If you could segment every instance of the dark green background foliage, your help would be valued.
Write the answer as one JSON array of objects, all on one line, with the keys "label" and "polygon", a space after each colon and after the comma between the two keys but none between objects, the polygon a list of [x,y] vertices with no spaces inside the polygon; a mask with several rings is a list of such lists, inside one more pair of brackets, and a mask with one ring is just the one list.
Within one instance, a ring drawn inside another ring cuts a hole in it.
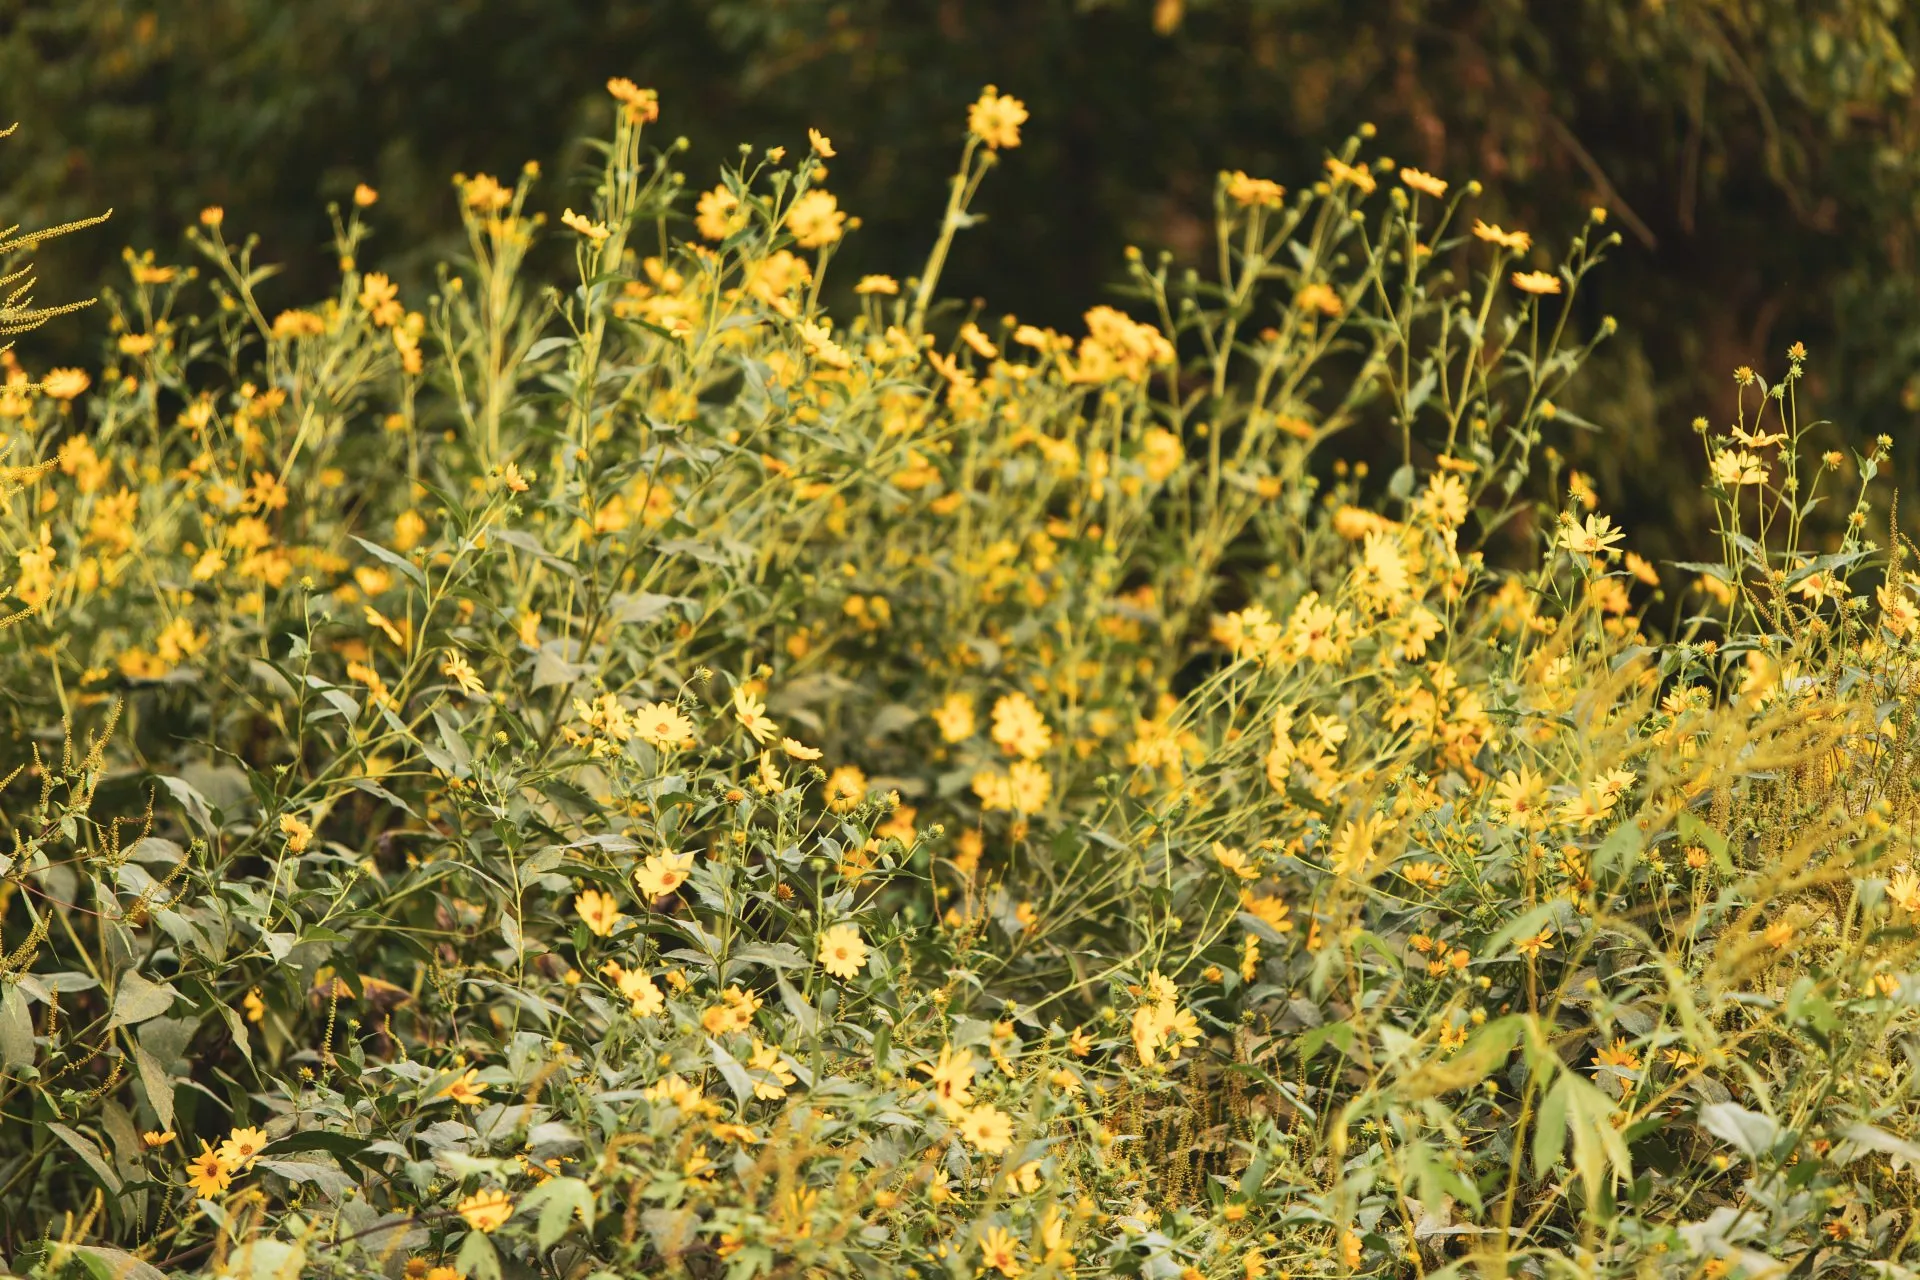
[{"label": "dark green background foliage", "polygon": [[[327,288],[326,205],[364,179],[383,192],[372,258],[403,275],[430,262],[457,228],[446,178],[456,170],[510,173],[531,158],[547,169],[546,204],[577,200],[578,137],[605,124],[604,78],[620,73],[661,90],[664,137],[685,133],[699,165],[726,163],[740,141],[803,146],[806,126],[822,127],[842,150],[830,183],[865,224],[846,251],[842,288],[861,270],[912,273],[934,231],[966,104],[989,81],[1026,99],[1034,118],[982,201],[991,221],[960,241],[949,284],[1037,322],[1066,323],[1101,296],[1128,242],[1200,261],[1213,172],[1238,167],[1294,185],[1359,121],[1377,122],[1383,152],[1455,180],[1482,178],[1484,216],[1532,229],[1548,253],[1594,202],[1608,205],[1625,239],[1594,298],[1624,329],[1584,383],[1582,412],[1615,428],[1584,456],[1608,494],[1669,513],[1682,540],[1690,508],[1659,488],[1694,413],[1729,413],[1733,365],[1775,369],[1791,340],[1809,342],[1819,404],[1853,441],[1906,428],[1920,402],[1920,292],[1914,281],[1920,154],[1911,53],[1920,47],[1920,7],[1909,0],[824,0],[431,0],[0,0],[0,117],[25,126],[0,154],[4,217],[32,224],[114,206],[112,229],[58,243],[43,256],[48,299],[92,288],[121,244],[168,249],[203,204],[224,204],[232,228],[258,232],[265,257],[287,263],[286,302]],[[87,340],[84,321],[45,334],[43,347]]]}]

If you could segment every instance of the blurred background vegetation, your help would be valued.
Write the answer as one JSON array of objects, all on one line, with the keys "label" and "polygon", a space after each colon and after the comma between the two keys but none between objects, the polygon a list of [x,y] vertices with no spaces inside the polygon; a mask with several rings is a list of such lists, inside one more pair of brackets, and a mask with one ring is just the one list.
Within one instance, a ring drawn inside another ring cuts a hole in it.
[{"label": "blurred background vegetation", "polygon": [[[0,0],[0,119],[23,127],[0,151],[0,220],[31,226],[114,207],[109,228],[58,242],[43,254],[44,301],[92,290],[124,244],[181,257],[180,230],[211,203],[289,269],[275,286],[290,304],[330,289],[326,205],[366,181],[382,192],[371,259],[400,275],[425,273],[457,235],[448,175],[542,164],[550,210],[579,199],[580,136],[606,126],[605,78],[624,74],[661,91],[665,136],[687,135],[697,171],[729,162],[741,142],[804,147],[807,126],[821,127],[840,148],[830,185],[865,223],[845,253],[842,287],[863,271],[914,272],[937,224],[964,107],[988,81],[1027,100],[1034,118],[981,203],[991,220],[961,240],[946,281],[1026,320],[1065,325],[1103,296],[1129,243],[1202,262],[1213,173],[1230,167],[1296,184],[1360,121],[1377,123],[1382,152],[1455,180],[1482,179],[1484,217],[1533,230],[1547,253],[1598,203],[1626,238],[1592,295],[1623,327],[1583,383],[1581,412],[1613,429],[1575,451],[1615,508],[1658,518],[1679,547],[1695,533],[1693,416],[1730,416],[1735,365],[1775,370],[1792,340],[1810,345],[1818,408],[1854,443],[1884,431],[1905,442],[1920,401],[1920,292],[1913,269],[1920,218],[1920,143],[1912,56],[1920,47],[1920,4],[1902,0],[626,0]],[[98,312],[34,335],[45,358],[84,352],[103,318]]]}]

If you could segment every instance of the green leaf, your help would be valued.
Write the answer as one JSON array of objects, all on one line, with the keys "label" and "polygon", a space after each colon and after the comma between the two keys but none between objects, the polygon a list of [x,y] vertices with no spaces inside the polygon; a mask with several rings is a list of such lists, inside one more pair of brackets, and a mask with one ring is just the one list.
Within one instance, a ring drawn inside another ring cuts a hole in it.
[{"label": "green leaf", "polygon": [[1591,856],[1591,868],[1595,882],[1604,882],[1616,869],[1629,868],[1645,848],[1643,835],[1637,823],[1630,819],[1621,822],[1595,850]]},{"label": "green leaf", "polygon": [[396,570],[425,590],[428,584],[425,576],[421,569],[410,560],[393,551],[355,535],[351,538],[370,554]]},{"label": "green leaf", "polygon": [[16,983],[8,982],[0,993],[0,1064],[10,1069],[32,1066],[37,1055],[31,1018],[24,994]]},{"label": "green leaf", "polygon": [[75,1152],[111,1194],[118,1196],[123,1188],[120,1179],[110,1167],[103,1154],[93,1141],[65,1125],[57,1123],[47,1123],[46,1130],[57,1137]]},{"label": "green leaf", "polygon": [[1731,1102],[1705,1104],[1699,1111],[1699,1122],[1708,1132],[1735,1147],[1751,1158],[1758,1158],[1771,1149],[1780,1136],[1780,1127],[1771,1117],[1749,1110]]},{"label": "green leaf", "polygon": [[115,993],[108,1030],[140,1023],[165,1014],[171,1006],[178,993],[171,985],[153,983],[133,970],[122,975]]},{"label": "green leaf", "polygon": [[589,1233],[594,1225],[596,1204],[593,1190],[581,1179],[569,1177],[553,1177],[526,1194],[519,1207],[523,1210],[538,1208],[537,1247],[542,1250],[549,1248],[564,1236],[576,1218]]},{"label": "green leaf", "polygon": [[1309,1031],[1300,1037],[1297,1048],[1298,1055],[1304,1061],[1310,1059],[1324,1046],[1331,1043],[1344,1055],[1351,1056],[1356,1037],[1355,1029],[1350,1022],[1342,1021],[1324,1024]]},{"label": "green leaf", "polygon": [[456,1258],[454,1265],[456,1270],[464,1273],[472,1280],[501,1280],[501,1269],[498,1255],[487,1235],[478,1231],[469,1231]]},{"label": "green leaf", "polygon": [[1545,1094],[1536,1113],[1532,1152],[1536,1178],[1545,1179],[1561,1157],[1566,1135],[1566,1120],[1568,1104],[1565,1082],[1566,1073],[1562,1072]]}]

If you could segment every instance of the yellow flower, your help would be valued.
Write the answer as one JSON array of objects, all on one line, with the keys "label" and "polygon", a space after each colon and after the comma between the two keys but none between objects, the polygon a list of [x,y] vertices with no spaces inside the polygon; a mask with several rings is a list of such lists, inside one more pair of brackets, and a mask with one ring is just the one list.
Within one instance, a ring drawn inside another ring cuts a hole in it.
[{"label": "yellow flower", "polygon": [[203,1196],[212,1196],[226,1191],[232,1182],[232,1173],[213,1150],[202,1139],[202,1152],[187,1163],[186,1170],[188,1183],[197,1194]]},{"label": "yellow flower", "polygon": [[829,809],[836,813],[847,813],[858,807],[866,795],[868,784],[864,772],[856,766],[846,765],[835,769],[827,780],[824,791],[824,799]]},{"label": "yellow flower", "polygon": [[314,833],[310,825],[292,814],[281,815],[278,823],[279,829],[286,837],[286,847],[291,851],[297,853],[305,851],[309,846]]},{"label": "yellow flower", "polygon": [[659,110],[657,90],[641,88],[628,78],[616,77],[608,80],[606,84],[607,91],[617,102],[621,103],[628,117],[634,122],[640,124],[650,123],[658,118]]},{"label": "yellow flower", "polygon": [[821,966],[832,976],[846,980],[854,979],[867,962],[867,949],[856,926],[850,923],[841,923],[825,931],[818,939],[818,956]]},{"label": "yellow flower", "polygon": [[1535,295],[1559,295],[1562,291],[1562,283],[1558,276],[1543,271],[1514,272],[1511,277],[1512,284],[1523,292]]},{"label": "yellow flower", "polygon": [[778,725],[766,716],[764,702],[744,685],[735,684],[732,695],[732,705],[735,716],[756,742],[763,743],[779,734]]},{"label": "yellow flower", "polygon": [[1755,454],[1739,449],[1727,449],[1716,454],[1712,461],[1712,470],[1716,481],[1725,487],[1733,487],[1762,484],[1767,478],[1767,469],[1764,460]]},{"label": "yellow flower", "polygon": [[593,889],[587,889],[575,897],[574,904],[576,914],[593,934],[600,937],[607,937],[618,927],[623,918],[618,909],[616,900],[609,894]]},{"label": "yellow flower", "polygon": [[502,1190],[489,1188],[464,1198],[455,1207],[469,1227],[484,1234],[491,1233],[506,1223],[513,1213],[512,1199]]},{"label": "yellow flower", "polygon": [[352,196],[354,205],[362,208],[369,207],[376,203],[379,197],[377,190],[366,183],[358,183],[355,188]]},{"label": "yellow flower", "polygon": [[487,1086],[479,1082],[477,1069],[469,1068],[440,1089],[435,1096],[439,1098],[449,1098],[462,1105],[475,1106],[483,1102]]},{"label": "yellow flower", "polygon": [[789,757],[796,760],[806,761],[819,760],[823,754],[821,750],[806,745],[790,737],[782,737],[781,742],[781,747],[784,753]]},{"label": "yellow flower", "polygon": [[616,978],[616,984],[623,995],[629,999],[631,1013],[637,1017],[651,1017],[657,1015],[664,1007],[664,994],[648,975],[639,971],[621,971]]},{"label": "yellow flower", "polygon": [[1624,536],[1624,531],[1615,527],[1608,516],[1592,514],[1586,516],[1583,524],[1574,522],[1571,516],[1563,513],[1557,539],[1558,546],[1574,555],[1591,556],[1608,554]]},{"label": "yellow flower", "polygon": [[985,1154],[996,1155],[1004,1153],[1011,1145],[1012,1121],[1009,1117],[990,1104],[982,1103],[968,1109],[960,1119],[959,1128],[961,1136],[967,1143]]},{"label": "yellow flower", "polygon": [[1234,171],[1226,176],[1226,193],[1229,199],[1244,207],[1277,207],[1282,203],[1286,190],[1279,184],[1266,179],[1254,178],[1242,171]]},{"label": "yellow flower", "polygon": [[891,276],[882,274],[869,274],[861,277],[855,286],[855,293],[861,295],[897,295],[899,291],[898,281]]},{"label": "yellow flower", "polygon": [[165,1131],[148,1131],[142,1134],[142,1140],[145,1146],[151,1149],[159,1148],[175,1140],[176,1135],[172,1130]]},{"label": "yellow flower", "polygon": [[1222,867],[1231,874],[1245,880],[1257,880],[1261,874],[1259,868],[1248,860],[1247,855],[1239,849],[1229,847],[1220,842],[1214,842],[1212,846],[1213,856]]},{"label": "yellow flower", "polygon": [[1531,959],[1537,959],[1541,952],[1554,949],[1552,941],[1553,931],[1550,927],[1541,930],[1538,934],[1519,940],[1516,944],[1516,948]]},{"label": "yellow flower", "polygon": [[633,711],[629,721],[633,735],[660,749],[690,748],[694,743],[694,728],[691,721],[673,706],[662,702],[651,702],[642,704]]},{"label": "yellow flower", "polygon": [[596,243],[606,240],[610,235],[610,231],[606,224],[593,221],[585,215],[577,214],[570,207],[564,210],[561,220],[563,224],[580,235]]},{"label": "yellow flower", "polygon": [[1887,891],[1892,901],[1902,909],[1910,913],[1920,913],[1920,875],[1909,869],[1903,869],[1893,876]]},{"label": "yellow flower", "polygon": [[690,850],[679,854],[663,852],[649,856],[643,865],[635,870],[633,878],[641,894],[650,900],[657,899],[675,891],[688,878],[695,856]]},{"label": "yellow flower", "polygon": [[[755,1081],[754,1096],[762,1100],[775,1100],[785,1097],[787,1089],[796,1082],[796,1075],[783,1059],[778,1046],[765,1044],[756,1038],[753,1042],[753,1049],[747,1065],[753,1071],[765,1073],[766,1078]],[[753,1141],[750,1130],[747,1141]]]},{"label": "yellow flower", "polygon": [[949,693],[931,715],[944,741],[951,743],[958,743],[972,736],[976,728],[974,705],[971,696],[958,692]]},{"label": "yellow flower", "polygon": [[218,1152],[219,1160],[225,1168],[236,1174],[247,1171],[253,1164],[268,1141],[268,1135],[262,1129],[250,1127],[236,1127],[230,1131],[229,1137],[221,1143]]},{"label": "yellow flower", "polygon": [[1490,224],[1476,219],[1472,230],[1474,235],[1483,241],[1520,253],[1526,253],[1531,248],[1531,239],[1529,234],[1523,231],[1507,232],[1496,224]]},{"label": "yellow flower", "polygon": [[1376,181],[1371,171],[1363,166],[1352,165],[1330,156],[1324,163],[1331,180],[1336,186],[1342,184],[1352,185],[1364,195],[1372,193],[1376,188]]},{"label": "yellow flower", "polygon": [[410,509],[396,517],[393,524],[393,541],[395,549],[402,552],[409,551],[421,541],[427,530],[425,521],[418,512]]},{"label": "yellow flower", "polygon": [[974,1058],[970,1049],[961,1049],[956,1055],[951,1045],[944,1045],[936,1062],[922,1065],[917,1069],[929,1075],[928,1087],[933,1093],[935,1106],[950,1119],[958,1119],[972,1102],[970,1089],[975,1070]]},{"label": "yellow flower", "polygon": [[440,667],[441,673],[453,680],[463,693],[472,698],[486,697],[487,690],[464,655],[457,650],[449,650],[447,657]]},{"label": "yellow flower", "polygon": [[1007,1280],[1013,1280],[1023,1274],[1024,1269],[1019,1260],[1017,1241],[1006,1228],[996,1226],[987,1230],[979,1236],[981,1256],[980,1271],[994,1270]]},{"label": "yellow flower", "polygon": [[722,184],[702,194],[696,203],[696,228],[705,239],[723,240],[747,226],[747,215],[736,196]]},{"label": "yellow flower", "polygon": [[258,1024],[264,1020],[266,1009],[259,987],[253,987],[243,997],[242,1003],[246,1019],[249,1023]]},{"label": "yellow flower", "polygon": [[800,247],[811,249],[820,248],[833,244],[841,238],[847,215],[838,208],[836,197],[823,190],[814,189],[806,192],[795,201],[788,213],[786,224]]},{"label": "yellow flower", "polygon": [[76,368],[56,368],[50,370],[40,384],[46,395],[57,400],[70,401],[85,392],[91,384],[90,376],[83,370]]},{"label": "yellow flower", "polygon": [[999,94],[995,86],[988,84],[977,101],[969,107],[968,131],[993,150],[1017,148],[1021,142],[1019,128],[1030,118],[1023,102],[1013,97]]},{"label": "yellow flower", "polygon": [[1418,169],[1406,167],[1399,170],[1400,181],[1409,188],[1437,199],[1444,197],[1449,185],[1446,181]]},{"label": "yellow flower", "polygon": [[1039,710],[1024,693],[1016,692],[1002,696],[996,702],[992,711],[992,738],[1007,754],[1033,760],[1047,753],[1053,744],[1051,732]]},{"label": "yellow flower", "polygon": [[210,229],[219,227],[224,222],[224,209],[220,206],[207,206],[200,211],[199,220],[202,225]]}]

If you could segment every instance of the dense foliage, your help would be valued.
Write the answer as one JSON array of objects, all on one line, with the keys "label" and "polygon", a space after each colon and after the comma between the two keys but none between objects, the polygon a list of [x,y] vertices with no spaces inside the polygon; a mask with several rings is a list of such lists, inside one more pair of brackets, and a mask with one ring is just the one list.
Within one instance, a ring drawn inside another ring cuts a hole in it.
[{"label": "dense foliage", "polygon": [[[942,300],[938,280],[983,188],[1039,123],[991,87],[968,110],[960,165],[921,274],[828,287],[854,225],[831,188],[836,142],[752,151],[715,179],[683,180],[653,93],[616,79],[600,178],[552,223],[531,212],[538,172],[457,181],[464,250],[416,291],[396,285],[367,241],[385,206],[371,186],[341,201],[334,288],[301,308],[263,303],[269,270],[219,207],[198,215],[194,264],[129,254],[104,362],[35,369],[8,355],[0,412],[7,613],[0,616],[0,1253],[15,1274],[328,1276],[1373,1275],[1903,1275],[1915,1256],[1915,680],[1920,608],[1878,489],[1891,442],[1836,450],[1801,419],[1801,348],[1774,382],[1741,368],[1737,415],[1695,426],[1718,559],[1665,565],[1636,554],[1567,455],[1576,371],[1615,325],[1577,317],[1617,238],[1604,208],[1555,241],[1482,218],[1478,186],[1384,160],[1365,130],[1291,181],[1219,174],[1205,270],[1129,255],[1122,297],[1053,328]],[[527,266],[543,245],[573,263],[558,289]],[[0,324],[36,321],[19,293]]]}]

